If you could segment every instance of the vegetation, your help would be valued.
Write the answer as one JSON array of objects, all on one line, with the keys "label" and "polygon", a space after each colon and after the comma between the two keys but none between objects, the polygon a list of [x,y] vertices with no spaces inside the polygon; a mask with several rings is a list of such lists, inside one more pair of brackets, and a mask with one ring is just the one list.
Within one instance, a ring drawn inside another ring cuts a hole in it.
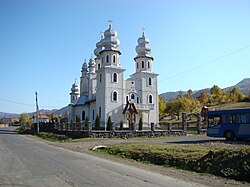
[{"label": "vegetation", "polygon": [[142,130],[143,128],[142,116],[139,121],[139,129],[137,130]]},{"label": "vegetation", "polygon": [[120,130],[123,129],[123,121],[121,119],[120,124]]},{"label": "vegetation", "polygon": [[111,131],[112,129],[112,123],[110,115],[108,118],[107,126],[107,130]]},{"label": "vegetation", "polygon": [[135,160],[158,165],[174,167],[181,169],[190,170],[192,171],[208,173],[232,179],[250,182],[250,148],[247,146],[233,145],[235,146],[225,145],[216,145],[212,144],[196,145],[166,145],[144,144],[123,144],[121,145],[112,145],[107,148],[105,152],[112,155],[116,155],[123,158],[133,159]]},{"label": "vegetation", "polygon": [[100,119],[98,114],[96,115],[95,124],[95,130],[100,130]]},{"label": "vegetation", "polygon": [[19,119],[19,120],[21,124],[31,124],[33,122],[32,119],[32,117],[31,119],[27,113],[22,113]]},{"label": "vegetation", "polygon": [[35,135],[43,139],[55,142],[58,141],[64,141],[68,140],[68,137],[64,135],[57,134],[44,132],[41,132]]},{"label": "vegetation", "polygon": [[[202,106],[206,105],[207,106],[211,108],[217,108],[219,109],[223,107],[217,107],[219,106],[223,106],[227,105],[229,106],[233,106],[233,108],[242,108],[242,104],[240,104],[241,102],[246,101],[250,101],[250,93],[249,96],[245,96],[239,89],[234,87],[231,91],[226,92],[216,85],[215,85],[211,88],[209,93],[203,92],[201,92],[199,96],[195,98],[193,98],[193,91],[190,89],[188,90],[186,95],[185,95],[180,91],[178,96],[175,98],[173,98],[164,104],[164,103],[163,99],[159,97],[159,117],[161,121],[165,116],[170,116],[172,120],[176,115],[178,121],[180,120],[180,116],[182,112],[191,113],[196,113],[201,111]],[[231,107],[226,107],[227,110]],[[235,104],[236,105],[231,105],[231,104]]]},{"label": "vegetation", "polygon": [[88,129],[89,117],[87,116],[84,123],[85,129]]}]

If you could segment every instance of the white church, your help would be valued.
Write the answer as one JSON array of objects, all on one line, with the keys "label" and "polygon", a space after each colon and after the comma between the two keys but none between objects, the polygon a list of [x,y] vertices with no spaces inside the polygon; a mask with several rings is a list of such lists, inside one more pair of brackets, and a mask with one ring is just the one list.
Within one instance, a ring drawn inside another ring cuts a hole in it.
[{"label": "white church", "polygon": [[95,120],[97,115],[100,117],[101,127],[106,129],[109,116],[116,126],[119,126],[122,121],[124,127],[128,127],[129,123],[126,110],[124,111],[127,103],[133,103],[137,111],[133,122],[137,128],[139,121],[142,117],[143,124],[143,128],[148,127],[153,123],[158,125],[159,121],[158,110],[158,99],[157,78],[158,74],[152,72],[153,58],[151,55],[151,49],[148,38],[146,38],[143,32],[141,37],[137,40],[138,44],[135,49],[137,54],[134,59],[135,72],[126,80],[124,80],[124,75],[125,69],[122,68],[120,60],[121,53],[118,48],[120,42],[117,37],[117,32],[112,27],[111,22],[108,29],[104,33],[100,41],[96,43],[96,48],[94,51],[95,56],[90,59],[88,65],[85,60],[82,66],[80,81],[80,91],[76,82],[72,86],[70,96],[70,103],[68,106],[68,120],[75,122],[77,118],[83,123],[88,115],[88,117],[94,127]]}]

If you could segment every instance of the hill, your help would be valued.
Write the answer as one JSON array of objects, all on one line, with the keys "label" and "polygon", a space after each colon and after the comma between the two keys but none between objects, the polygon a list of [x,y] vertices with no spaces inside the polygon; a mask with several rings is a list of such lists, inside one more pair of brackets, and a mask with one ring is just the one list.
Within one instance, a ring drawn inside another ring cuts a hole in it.
[{"label": "hill", "polygon": [[[227,92],[231,91],[234,87],[238,88],[243,94],[248,95],[250,91],[250,78],[246,78],[244,79],[235,85],[225,88],[222,89]],[[176,98],[179,95],[180,91],[175,91],[177,92],[166,92],[159,95],[166,101],[168,101],[172,98]],[[205,92],[209,93],[210,89],[211,88],[204,88],[204,89],[193,91],[193,97],[195,98],[199,96],[201,92]],[[186,91],[182,91],[182,94],[186,94],[188,92]]]}]

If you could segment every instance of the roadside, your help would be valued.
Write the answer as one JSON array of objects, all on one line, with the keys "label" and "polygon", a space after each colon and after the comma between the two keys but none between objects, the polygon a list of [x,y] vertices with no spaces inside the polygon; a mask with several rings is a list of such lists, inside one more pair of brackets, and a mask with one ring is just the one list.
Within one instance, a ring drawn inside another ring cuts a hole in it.
[{"label": "roadside", "polygon": [[80,141],[64,142],[61,143],[57,142],[52,142],[40,139],[40,138],[32,136],[28,136],[34,139],[45,142],[48,144],[77,152],[85,153],[97,156],[98,157],[103,158],[117,162],[127,165],[131,165],[139,168],[159,173],[176,178],[189,182],[193,182],[209,186],[249,186],[249,183],[243,183],[236,181],[214,176],[209,174],[199,173],[167,167],[153,165],[151,164],[145,164],[134,161],[133,160],[123,159],[116,156],[110,156],[91,151],[94,146],[102,145],[111,146],[109,145],[130,144],[136,144],[140,143],[145,144],[163,144],[161,145],[168,144],[201,144],[207,142],[214,144],[220,144],[224,139],[218,139],[212,138],[202,135],[190,135],[188,136],[180,136],[168,137],[152,138],[116,139],[95,139],[93,140],[89,139]]}]

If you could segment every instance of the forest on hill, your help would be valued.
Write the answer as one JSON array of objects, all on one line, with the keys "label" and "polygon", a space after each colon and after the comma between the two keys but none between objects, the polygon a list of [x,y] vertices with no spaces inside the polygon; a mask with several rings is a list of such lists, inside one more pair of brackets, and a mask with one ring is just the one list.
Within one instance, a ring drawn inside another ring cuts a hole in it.
[{"label": "forest on hill", "polygon": [[191,113],[195,113],[200,112],[203,106],[206,106],[210,108],[217,109],[225,108],[228,109],[230,108],[230,104],[234,104],[232,108],[241,108],[246,107],[250,108],[250,92],[243,94],[237,87],[233,87],[230,89],[225,90],[216,85],[215,85],[208,91],[210,92],[204,91],[200,92],[199,96],[194,97],[194,92],[190,89],[185,93],[181,92],[175,97],[167,101],[159,95],[159,114],[160,120],[167,116],[171,117],[171,119],[175,117],[179,118],[182,112]]}]

